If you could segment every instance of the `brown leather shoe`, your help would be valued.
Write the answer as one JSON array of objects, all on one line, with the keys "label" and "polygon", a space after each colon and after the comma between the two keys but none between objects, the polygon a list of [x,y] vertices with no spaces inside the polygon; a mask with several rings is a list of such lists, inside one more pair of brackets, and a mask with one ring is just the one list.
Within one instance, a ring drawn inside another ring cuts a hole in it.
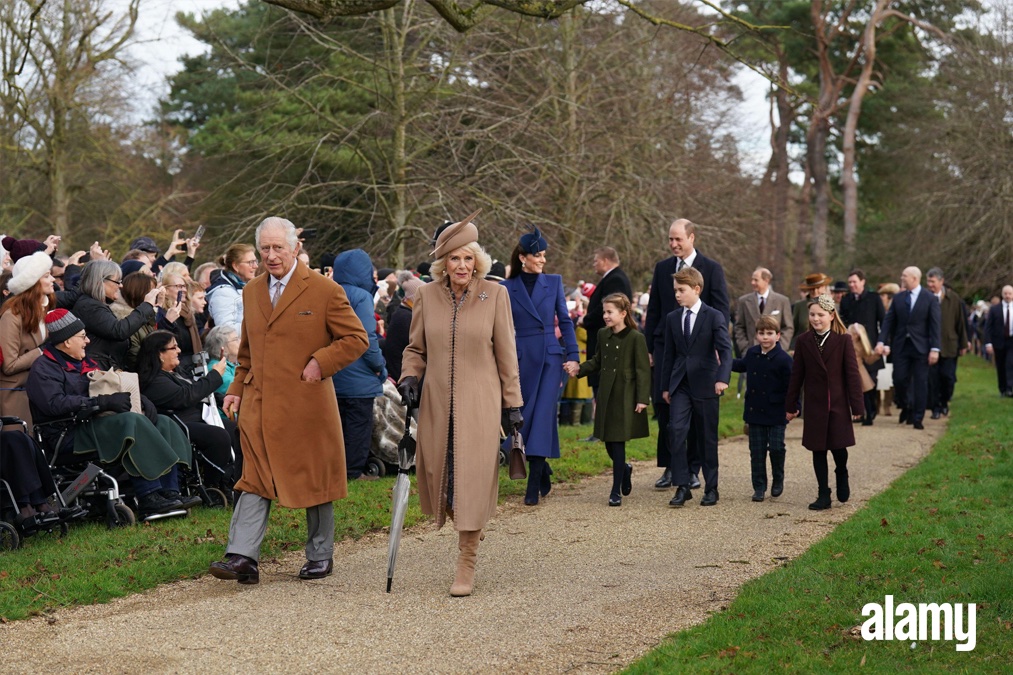
[{"label": "brown leather shoe", "polygon": [[224,580],[234,580],[241,584],[259,584],[259,568],[256,560],[237,554],[230,554],[225,560],[214,562],[209,567],[210,574],[216,578]]},{"label": "brown leather shoe", "polygon": [[318,561],[307,561],[298,574],[299,578],[304,579],[321,579],[331,574],[333,570],[333,559]]}]

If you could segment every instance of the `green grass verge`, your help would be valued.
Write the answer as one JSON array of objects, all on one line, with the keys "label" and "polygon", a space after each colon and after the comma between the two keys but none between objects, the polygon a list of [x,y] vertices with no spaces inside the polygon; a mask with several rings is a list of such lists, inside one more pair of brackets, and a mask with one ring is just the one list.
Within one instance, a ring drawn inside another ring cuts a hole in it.
[{"label": "green grass verge", "polygon": [[[221,558],[226,543],[231,510],[194,509],[189,517],[164,520],[110,531],[101,523],[74,524],[65,539],[43,534],[27,539],[20,550],[0,553],[0,621],[20,619],[63,607],[104,602],[172,581],[203,576],[210,561]],[[347,499],[338,502],[335,510],[336,538],[356,538],[389,525],[392,476],[375,481],[352,481]],[[612,470],[602,445],[579,442],[590,434],[591,426],[565,426],[560,428],[561,458],[552,462],[556,481],[571,482]],[[274,507],[261,556],[267,561],[289,550],[302,550],[305,540],[305,511]],[[722,400],[721,431],[723,435],[742,433],[742,402],[730,396]],[[654,436],[628,444],[628,456],[635,461],[656,458]],[[500,472],[500,494],[502,498],[523,494],[525,481],[510,481],[505,469]],[[408,528],[425,518],[421,512],[413,490],[405,522]]]},{"label": "green grass verge", "polygon": [[[1010,450],[1013,443],[1013,401],[997,397],[994,369],[975,357],[963,358],[948,430],[926,458],[798,559],[743,586],[734,603],[699,626],[674,635],[629,668],[628,673],[762,673],[787,671],[808,673],[907,672],[1009,673],[1013,667],[1013,469]],[[893,594],[895,603],[977,603],[977,642],[973,652],[956,652],[954,642],[865,641],[849,632],[866,621],[860,611],[867,602],[883,603],[885,594]],[[883,462],[890,462],[889,447],[863,449],[882,454]]]}]

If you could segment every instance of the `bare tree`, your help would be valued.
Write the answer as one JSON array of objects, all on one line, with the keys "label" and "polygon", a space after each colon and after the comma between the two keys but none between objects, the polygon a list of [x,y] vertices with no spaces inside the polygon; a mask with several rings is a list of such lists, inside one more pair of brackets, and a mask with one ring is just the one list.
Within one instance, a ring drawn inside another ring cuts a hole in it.
[{"label": "bare tree", "polygon": [[111,11],[102,0],[23,0],[3,4],[0,10],[0,45],[3,49],[4,86],[0,96],[9,127],[15,131],[6,142],[15,144],[22,160],[28,161],[33,169],[45,176],[49,192],[48,225],[55,234],[66,236],[70,230],[73,187],[70,177],[76,160],[71,150],[76,138],[96,116],[109,114],[120,88],[108,86],[114,72],[125,67],[124,52],[132,39],[140,0],[130,0],[123,14]]}]

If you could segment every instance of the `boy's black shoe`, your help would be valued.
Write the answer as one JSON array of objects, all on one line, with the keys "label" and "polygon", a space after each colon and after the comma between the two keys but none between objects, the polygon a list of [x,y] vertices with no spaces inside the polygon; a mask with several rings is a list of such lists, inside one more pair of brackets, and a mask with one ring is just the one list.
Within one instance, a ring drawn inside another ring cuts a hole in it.
[{"label": "boy's black shoe", "polygon": [[754,502],[760,502],[764,501],[765,497],[764,491],[760,490],[756,490],[752,496],[751,500]]},{"label": "boy's black shoe", "polygon": [[690,489],[698,489],[702,486],[697,475],[690,473],[690,480],[689,485]]},{"label": "boy's black shoe", "polygon": [[907,408],[902,408],[898,417],[898,424],[902,424],[907,423],[909,414]]},{"label": "boy's black shoe", "polygon": [[783,490],[783,484],[779,482],[775,481],[772,485],[771,490],[771,497],[778,497],[782,494]]},{"label": "boy's black shoe", "polygon": [[692,494],[689,488],[685,486],[679,486],[673,499],[669,501],[669,506],[674,507],[680,507],[684,506],[685,502],[692,499]]},{"label": "boy's black shoe", "polygon": [[706,490],[704,496],[700,502],[700,506],[710,506],[715,505],[718,501],[718,492],[716,488]]},{"label": "boy's black shoe", "polygon": [[666,468],[661,476],[654,485],[655,489],[663,490],[672,487],[672,477],[670,469]]}]

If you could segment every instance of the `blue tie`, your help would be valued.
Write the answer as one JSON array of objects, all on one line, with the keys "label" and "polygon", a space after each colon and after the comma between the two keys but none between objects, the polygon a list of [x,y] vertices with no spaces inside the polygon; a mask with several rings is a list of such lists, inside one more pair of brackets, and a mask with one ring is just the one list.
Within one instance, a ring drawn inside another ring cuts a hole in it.
[{"label": "blue tie", "polygon": [[690,335],[690,319],[692,312],[686,308],[684,318],[684,336],[688,339]]}]

